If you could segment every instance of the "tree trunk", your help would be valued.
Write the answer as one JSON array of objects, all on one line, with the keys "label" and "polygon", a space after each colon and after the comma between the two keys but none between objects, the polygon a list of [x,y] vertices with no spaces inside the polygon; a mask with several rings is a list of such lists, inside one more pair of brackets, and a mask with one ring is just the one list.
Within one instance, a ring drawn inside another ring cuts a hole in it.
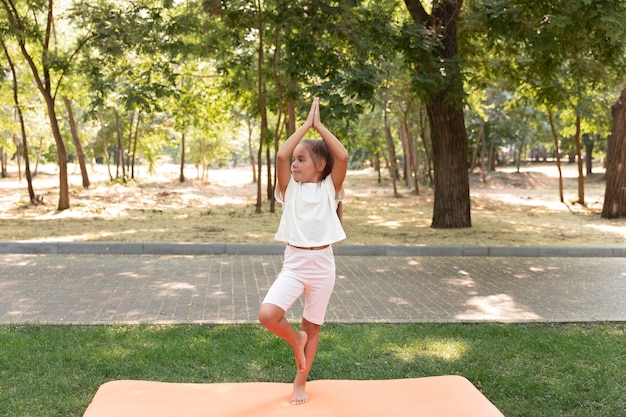
[{"label": "tree trunk", "polygon": [[124,161],[124,154],[122,134],[119,116],[117,109],[115,109],[115,117],[117,137],[117,153],[116,158],[117,162],[116,171],[116,179],[119,178],[119,169],[121,165],[122,171],[122,179],[123,183],[126,183],[126,173]]},{"label": "tree trunk", "polygon": [[421,135],[423,143],[425,156],[426,162],[425,160],[424,169],[426,170],[429,181],[429,185],[432,187],[434,183],[430,145],[431,141],[428,136],[429,132],[426,119],[424,116],[424,106],[420,105],[420,117]]},{"label": "tree trunk", "polygon": [[[34,191],[30,166],[28,144],[24,119],[22,109],[19,100],[18,78],[13,61],[10,56],[7,48],[4,42],[0,40],[12,74],[13,83],[13,96],[15,107],[19,121],[21,131],[23,151],[25,166],[25,173],[27,180],[27,185],[31,204],[35,205],[41,202],[36,196]],[[19,152],[17,152],[18,162],[18,168],[19,166]]]},{"label": "tree trunk", "polygon": [[471,166],[471,172],[473,172],[474,168],[478,167],[481,175],[481,183],[485,183],[486,181],[484,161],[485,161],[485,152],[486,148],[485,141],[485,121],[481,116],[479,130],[473,155]]},{"label": "tree trunk", "polygon": [[594,174],[593,173],[593,152],[595,141],[593,138],[590,138],[590,135],[586,134],[587,135],[583,135],[583,143],[585,147],[585,155],[584,159],[585,165],[585,172],[587,176]]},{"label": "tree trunk", "polygon": [[[28,145],[26,133],[25,123],[21,106],[19,100],[19,93],[17,73],[12,59],[4,41],[0,38],[0,43],[4,52],[11,71],[13,83],[13,96],[15,107],[19,121],[21,132],[25,166],[25,172],[27,180],[27,185],[31,204],[38,204],[40,202],[36,196],[33,187],[29,161]],[[6,159],[4,150],[2,148],[0,157],[2,158],[2,178],[6,177]],[[16,142],[18,165],[19,169],[19,147]]]},{"label": "tree trunk", "polygon": [[515,156],[516,172],[520,174],[520,170],[522,159],[524,154],[524,150],[526,146],[526,140],[525,136],[522,136],[521,141],[520,141],[515,153],[516,157]]},{"label": "tree trunk", "polygon": [[[470,166],[470,173],[473,173],[475,169],[478,165],[478,152],[481,140],[481,134],[482,132],[479,128],[479,132],[476,141],[472,155]],[[483,125],[483,121],[481,117],[481,129]]]},{"label": "tree trunk", "polygon": [[22,134],[25,166],[24,168],[27,181],[27,186],[31,203],[35,205],[42,203],[42,198],[35,195],[33,184],[31,171],[30,166],[30,162],[28,146],[26,135],[25,127],[25,123],[21,114],[20,113],[21,122],[20,120]]},{"label": "tree trunk", "polygon": [[7,155],[6,151],[4,147],[0,147],[0,172],[1,170],[0,177],[2,178],[6,178],[8,177],[7,164]]},{"label": "tree trunk", "polygon": [[287,116],[286,114],[287,122],[287,129],[286,136],[288,137],[294,133],[296,129],[296,118],[295,103],[293,99],[289,98],[287,100]]},{"label": "tree trunk", "polygon": [[276,202],[274,196],[275,183],[277,185],[277,177],[276,164],[272,170],[272,160],[276,161],[276,157],[280,144],[280,139],[283,126],[284,110],[283,106],[285,102],[283,85],[278,74],[277,64],[281,41],[279,35],[280,31],[276,30],[274,40],[272,60],[272,73],[278,99],[278,112],[276,120],[276,125],[274,130],[273,145],[274,152],[272,156],[269,147],[269,142],[266,154],[267,158],[268,181],[267,182],[267,197],[270,203],[269,212],[275,213]]},{"label": "tree trunk", "polygon": [[102,144],[104,157],[106,161],[107,169],[109,176],[110,182],[114,179],[111,172],[110,163],[110,159],[107,140],[106,133],[105,125],[103,119],[103,114],[101,114],[105,111],[101,107],[98,113],[100,125],[100,129],[102,137]]},{"label": "tree trunk", "polygon": [[564,203],[563,179],[562,174],[560,155],[559,142],[558,135],[554,126],[553,117],[551,109],[548,112],[549,122],[551,130],[553,137],[555,149],[555,158],[559,176],[559,192],[560,202]]},{"label": "tree trunk", "polygon": [[85,161],[85,158],[82,147],[79,137],[73,113],[71,102],[67,96],[63,96],[62,98],[68,112],[68,118],[71,132],[72,136],[75,146],[82,177],[82,184],[85,189],[89,188],[90,183]]},{"label": "tree trunk", "polygon": [[603,180],[607,181],[607,172],[609,172],[609,163],[610,155],[612,152],[612,138],[610,133],[607,137],[606,157],[604,163],[605,172],[603,176]]},{"label": "tree trunk", "polygon": [[37,151],[35,164],[35,168],[33,172],[33,175],[36,176],[38,172],[38,168],[42,151],[43,137],[43,135],[40,135],[38,148]]},{"label": "tree trunk", "polygon": [[404,0],[405,4],[413,20],[428,30],[434,40],[438,41],[439,45],[431,49],[430,59],[416,61],[416,71],[424,72],[437,81],[436,90],[431,92],[425,100],[431,131],[434,173],[434,202],[432,228],[454,228],[471,227],[469,180],[467,157],[468,153],[468,144],[463,111],[463,82],[458,62],[457,47],[457,27],[463,0],[450,0],[433,3],[431,15],[427,13],[420,0]]},{"label": "tree trunk", "polygon": [[409,142],[409,146],[411,153],[412,159],[413,183],[415,192],[415,196],[420,194],[419,183],[419,160],[417,140],[411,135],[410,131],[407,125],[407,133]]},{"label": "tree trunk", "polygon": [[261,179],[262,167],[263,145],[265,143],[268,132],[267,112],[263,90],[263,83],[264,37],[264,25],[262,8],[262,4],[261,0],[257,0],[256,2],[259,37],[258,57],[257,68],[257,89],[259,108],[261,119],[261,124],[259,144],[258,155],[258,168],[257,199],[255,209],[255,213],[261,213],[262,209],[262,192]]},{"label": "tree trunk", "polygon": [[253,127],[250,119],[247,119],[248,131],[248,136],[247,140],[248,144],[248,150],[250,161],[252,173],[252,183],[256,183],[257,181],[257,177],[256,170],[254,153],[252,147],[252,141]]},{"label": "tree trunk", "polygon": [[70,208],[67,163],[67,152],[64,144],[56,115],[55,104],[55,98],[51,84],[50,64],[50,60],[44,58],[49,56],[50,50],[50,41],[52,33],[53,21],[53,0],[48,0],[45,35],[41,45],[42,60],[42,74],[40,71],[33,58],[27,50],[25,31],[25,24],[17,13],[17,9],[13,3],[4,2],[5,11],[10,23],[16,30],[17,39],[21,52],[29,67],[33,76],[34,81],[46,104],[47,111],[51,129],[57,148],[57,159],[59,167],[59,191],[58,210],[61,211]]},{"label": "tree trunk", "polygon": [[496,172],[497,156],[496,148],[495,144],[491,143],[489,149],[489,160],[488,164],[490,173],[491,172]]},{"label": "tree trunk", "polygon": [[59,170],[59,193],[58,210],[60,211],[65,210],[70,208],[67,160],[67,154],[58,123],[55,109],[54,100],[49,96],[46,97],[46,102],[48,109],[48,113],[52,129],[53,135],[55,139],[57,150]]},{"label": "tree trunk", "polygon": [[583,161],[581,149],[581,143],[580,124],[581,120],[579,114],[576,117],[575,145],[576,149],[577,160],[578,176],[578,199],[577,203],[584,206],[585,204],[584,179],[583,166]]},{"label": "tree trunk", "polygon": [[179,182],[183,183],[185,180],[184,170],[185,164],[185,152],[186,144],[185,135],[183,132],[181,139],[181,152],[180,169]]},{"label": "tree trunk", "polygon": [[409,179],[412,179],[415,195],[419,195],[418,155],[416,143],[411,134],[409,126],[409,117],[412,107],[412,102],[409,101],[404,109],[401,104],[397,105],[403,115],[402,120],[401,131],[402,142],[406,144],[405,156],[405,170],[407,177],[407,185],[410,189]]},{"label": "tree trunk", "polygon": [[[404,179],[404,184],[406,188],[410,190],[410,163],[411,157],[408,145],[406,136],[402,126],[398,128],[397,134],[399,138],[402,151],[402,155],[400,165],[398,168],[400,176],[400,169],[402,173],[400,178]],[[399,123],[402,124],[402,122]]]},{"label": "tree trunk", "polygon": [[272,212],[273,201],[272,197],[274,188],[272,187],[273,179],[272,161],[270,145],[268,143],[265,150],[266,152],[266,167],[267,181],[266,188],[267,198],[270,203],[270,212]]},{"label": "tree trunk", "polygon": [[24,118],[21,108],[17,100],[17,82],[15,82],[15,97],[18,115],[20,123],[23,150],[24,164],[25,162],[24,169],[27,181],[27,186],[30,200],[31,204],[36,205],[42,202],[35,194],[33,186],[32,177],[30,167],[29,151]]},{"label": "tree trunk", "polygon": [[410,190],[410,163],[411,157],[408,145],[406,136],[402,127],[398,128],[398,135],[402,149],[402,161],[401,165],[402,173],[402,177],[404,180],[405,187]]},{"label": "tree trunk", "polygon": [[22,179],[21,162],[21,150],[19,142],[17,138],[17,134],[14,133],[12,136],[12,139],[16,149],[15,156],[15,158],[18,170],[18,180],[20,183]]},{"label": "tree trunk", "polygon": [[142,115],[141,111],[138,111],[137,116],[134,132],[133,138],[133,142],[131,162],[131,179],[135,180],[135,166],[137,153],[138,135],[141,119],[141,115]]},{"label": "tree trunk", "polygon": [[432,228],[456,228],[471,227],[469,180],[467,161],[468,146],[464,121],[463,111],[459,103],[449,103],[443,92],[426,104],[431,125],[434,171],[434,202]]},{"label": "tree trunk", "polygon": [[480,163],[481,177],[481,181],[482,183],[486,183],[486,174],[485,163],[486,145],[486,141],[485,124],[484,120],[481,120],[482,140],[481,139]]},{"label": "tree trunk", "polygon": [[[386,110],[384,110],[384,123],[385,135],[387,147],[389,158],[388,164],[393,186],[394,197],[398,197],[397,184],[398,175],[396,157],[393,138],[392,139],[391,130]],[[385,109],[387,106],[385,103]]]},{"label": "tree trunk", "polygon": [[[272,169],[272,160],[276,161],[277,152],[280,146],[280,139],[284,125],[284,117],[282,110],[282,106],[279,107],[276,124],[274,132],[273,144],[274,150],[273,154],[270,153],[269,144],[266,152],[267,156],[268,181],[267,186],[268,199],[270,203],[270,207],[269,211],[273,213],[275,212],[276,200],[275,202],[274,193],[275,185],[277,182],[276,164],[274,164],[274,169]],[[280,97],[279,102],[282,102],[282,93],[278,93]]]},{"label": "tree trunk", "polygon": [[131,164],[133,136],[133,128],[135,121],[135,111],[133,111],[130,117],[128,135],[126,155],[124,158],[124,162],[126,167],[126,172],[130,175],[131,169]]},{"label": "tree trunk", "polygon": [[620,97],[616,103],[612,107],[612,120],[611,143],[610,152],[607,156],[607,169],[606,174],[607,182],[605,192],[604,202],[601,217],[611,219],[615,218],[626,217],[626,87],[621,93]]},{"label": "tree trunk", "polygon": [[378,151],[375,152],[374,158],[372,162],[374,168],[377,174],[377,182],[379,185],[382,184],[382,177],[380,159],[380,155]]}]

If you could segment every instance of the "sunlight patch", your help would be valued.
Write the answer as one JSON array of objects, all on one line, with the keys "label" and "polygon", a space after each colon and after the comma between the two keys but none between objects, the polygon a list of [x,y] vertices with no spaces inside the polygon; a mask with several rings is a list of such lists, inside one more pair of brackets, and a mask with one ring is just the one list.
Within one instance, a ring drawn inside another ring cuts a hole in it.
[{"label": "sunlight patch", "polygon": [[399,222],[395,221],[388,221],[386,222],[380,223],[379,226],[387,227],[392,228],[398,228],[402,225]]},{"label": "sunlight patch", "polygon": [[611,233],[619,235],[624,238],[626,238],[626,226],[617,226],[601,224],[588,224],[583,227],[593,228],[591,229],[593,229],[604,232]]},{"label": "sunlight patch", "polygon": [[476,282],[472,279],[468,277],[466,278],[451,278],[446,280],[447,283],[452,286],[470,288],[475,288],[476,286]]},{"label": "sunlight patch", "polygon": [[391,297],[390,299],[389,297],[389,302],[398,306],[403,306],[410,305],[409,301],[401,297]]},{"label": "sunlight patch", "polygon": [[493,295],[481,297],[477,296],[469,299],[466,304],[469,308],[467,312],[462,314],[456,315],[455,318],[461,320],[536,320],[542,318],[533,312],[526,309],[522,306],[518,305],[510,295],[504,294]]},{"label": "sunlight patch", "polygon": [[457,361],[461,359],[468,349],[468,344],[464,341],[449,339],[439,339],[435,340],[421,340],[411,345],[405,346],[392,346],[391,350],[396,356],[400,360],[404,362],[410,362],[425,358],[449,361]]},{"label": "sunlight patch", "polygon": [[396,229],[401,227],[403,225],[398,221],[392,220],[386,221],[381,217],[377,215],[372,215],[368,216],[369,221],[367,222],[370,224],[374,224],[378,226],[381,226],[386,227],[392,229]]},{"label": "sunlight patch", "polygon": [[485,194],[475,193],[474,196],[478,198],[486,198],[494,201],[498,201],[505,204],[514,205],[520,207],[530,207],[548,209],[548,210],[565,212],[569,210],[566,205],[555,199],[554,201],[534,198],[527,196],[526,197],[508,193],[499,192],[497,193],[483,193]]},{"label": "sunlight patch", "polygon": [[3,254],[0,258],[0,265],[10,265],[14,267],[26,266],[31,264],[35,259],[34,255],[10,254]]},{"label": "sunlight patch", "polygon": [[162,288],[172,290],[192,290],[196,288],[194,285],[188,283],[180,282],[173,282],[171,283],[166,283],[159,286],[159,288]]},{"label": "sunlight patch", "polygon": [[245,204],[248,202],[247,199],[235,198],[224,196],[220,197],[216,197],[208,199],[209,204],[217,205],[220,206],[232,204],[237,205]]}]

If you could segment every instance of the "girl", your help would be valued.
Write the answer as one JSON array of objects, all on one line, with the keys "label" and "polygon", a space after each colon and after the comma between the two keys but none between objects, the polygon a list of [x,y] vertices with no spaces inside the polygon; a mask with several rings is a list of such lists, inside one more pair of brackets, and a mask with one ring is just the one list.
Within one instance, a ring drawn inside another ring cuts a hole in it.
[{"label": "girl", "polygon": [[[323,323],[327,307],[335,283],[335,264],[332,244],[346,238],[337,211],[336,197],[340,191],[347,172],[348,154],[343,145],[320,121],[319,99],[315,97],[305,123],[282,145],[277,154],[277,178],[276,199],[283,204],[283,211],[276,239],[287,243],[282,270],[268,292],[260,308],[259,321],[266,328],[289,343],[293,349],[297,370],[293,387],[292,404],[303,404],[309,400],[305,390],[306,381],[317,351],[320,327]],[[304,291],[305,305],[302,320],[302,331],[296,331],[284,317],[285,313]],[[323,140],[301,140],[310,128],[315,128]]]}]

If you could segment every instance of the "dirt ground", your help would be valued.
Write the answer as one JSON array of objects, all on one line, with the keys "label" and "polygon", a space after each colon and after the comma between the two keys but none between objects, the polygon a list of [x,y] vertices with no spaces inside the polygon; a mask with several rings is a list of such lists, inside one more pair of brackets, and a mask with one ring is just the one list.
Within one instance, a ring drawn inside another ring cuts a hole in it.
[{"label": "dirt ground", "polygon": [[[269,212],[269,204],[265,201],[262,214],[255,214],[257,187],[252,182],[251,168],[246,166],[231,169],[211,170],[207,182],[199,181],[192,165],[187,170],[185,183],[178,182],[178,167],[174,165],[159,166],[157,174],[150,174],[140,166],[136,172],[136,181],[126,185],[110,181],[106,166],[96,165],[89,169],[91,188],[83,189],[79,169],[70,164],[70,210],[56,211],[58,195],[58,168],[53,165],[40,166],[34,181],[35,192],[44,198],[44,205],[29,205],[26,179],[19,180],[17,166],[9,165],[9,178],[0,179],[0,240],[23,241],[236,242],[272,242],[279,221],[280,205],[274,214]],[[348,238],[344,243],[357,244],[503,245],[620,246],[626,245],[626,219],[606,220],[600,217],[604,193],[603,171],[599,169],[585,180],[585,206],[572,203],[578,196],[575,164],[563,166],[566,204],[559,202],[557,167],[550,163],[524,165],[518,174],[513,166],[488,174],[485,183],[481,183],[479,173],[471,174],[472,228],[444,230],[431,228],[433,193],[423,187],[417,197],[400,185],[401,197],[394,197],[387,173],[383,174],[383,183],[378,185],[376,172],[369,170],[350,171],[345,184],[346,194],[344,222]]]}]

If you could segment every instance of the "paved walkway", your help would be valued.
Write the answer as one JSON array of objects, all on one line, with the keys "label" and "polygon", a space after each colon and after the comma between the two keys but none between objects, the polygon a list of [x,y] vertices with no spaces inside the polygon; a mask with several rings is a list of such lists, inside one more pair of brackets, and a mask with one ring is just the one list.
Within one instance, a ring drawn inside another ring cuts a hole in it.
[{"label": "paved walkway", "polygon": [[[535,248],[363,246],[354,248],[347,245],[340,248],[337,258],[337,282],[326,319],[335,322],[478,322],[482,321],[527,322],[532,321],[557,322],[626,321],[626,259],[623,248]],[[41,244],[0,242],[0,324],[21,323],[79,324],[138,323],[236,323],[255,322],[259,303],[282,265],[282,245],[264,245],[106,244],[73,244],[45,243]],[[302,306],[298,303],[287,316],[292,320],[298,319]]]}]

